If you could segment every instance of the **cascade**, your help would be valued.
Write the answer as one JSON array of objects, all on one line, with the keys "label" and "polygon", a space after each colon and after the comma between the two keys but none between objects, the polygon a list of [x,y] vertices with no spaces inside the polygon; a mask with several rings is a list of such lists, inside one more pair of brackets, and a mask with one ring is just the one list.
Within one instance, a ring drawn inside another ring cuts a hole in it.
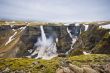
[{"label": "cascade", "polygon": [[[75,34],[81,32],[77,30],[81,30],[76,27],[80,26],[77,22],[75,25],[75,29],[73,30],[68,29],[68,28],[67,26],[67,31],[70,37],[72,38],[72,42],[70,50],[65,53],[68,54],[73,48],[74,43],[76,42],[79,34],[77,35]],[[73,31],[74,31],[74,34],[70,33]]]},{"label": "cascade", "polygon": [[46,38],[46,35],[44,31],[43,26],[40,26],[41,33],[41,37],[39,38],[38,39],[38,40],[35,44],[36,48],[37,47],[35,51],[31,54],[31,56],[37,54],[36,58],[35,56],[36,59],[40,58],[45,59],[50,59],[57,56],[57,53],[56,42],[54,42],[52,37],[48,38]]}]

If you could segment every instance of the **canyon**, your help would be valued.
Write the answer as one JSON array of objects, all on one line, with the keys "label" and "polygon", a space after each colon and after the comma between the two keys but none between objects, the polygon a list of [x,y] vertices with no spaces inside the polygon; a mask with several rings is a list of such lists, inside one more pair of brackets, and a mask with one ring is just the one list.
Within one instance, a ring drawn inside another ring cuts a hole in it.
[{"label": "canyon", "polygon": [[[92,66],[94,62],[96,63],[101,60],[103,62],[107,64],[109,63],[110,45],[110,22],[105,21],[99,22],[92,22],[90,23],[86,22],[62,23],[52,23],[34,22],[28,22],[6,21],[0,21],[0,54],[1,62],[6,59],[7,61],[11,59],[24,59],[33,60],[33,59],[37,61],[37,60],[41,60],[40,63],[42,60],[46,60],[47,62],[56,60],[55,62],[55,66],[57,62],[61,63],[59,62],[60,58],[62,63],[63,61],[61,60],[64,60],[65,65],[67,64],[65,62],[68,62],[68,60],[72,60],[67,63],[68,65],[66,66],[57,66],[61,68],[57,69],[56,68],[56,66],[54,72],[50,72],[50,73],[54,73],[62,70],[62,73],[65,73],[65,68],[68,68],[69,71],[71,70],[70,66],[74,67],[69,63],[71,63],[77,65],[76,61],[82,65],[82,61],[84,59],[80,58],[83,57],[87,56],[88,59],[92,57],[93,56],[92,61],[91,59],[90,62],[94,61],[92,64]],[[104,54],[104,61],[99,57],[103,56]],[[102,65],[100,66],[105,66],[101,64],[103,63],[99,63]],[[85,64],[86,60],[86,58],[84,61]],[[89,60],[87,60],[87,64],[89,61]],[[107,58],[105,56],[106,54]],[[79,56],[78,57],[78,58],[75,57]],[[66,57],[67,60],[65,60]],[[74,73],[72,72],[70,72],[70,73]],[[45,73],[47,72],[42,72]],[[80,59],[81,61],[79,61]],[[52,61],[51,63],[53,63]],[[2,65],[1,63],[0,65]],[[67,73],[69,73],[68,71]],[[75,67],[76,69],[76,66]]]}]

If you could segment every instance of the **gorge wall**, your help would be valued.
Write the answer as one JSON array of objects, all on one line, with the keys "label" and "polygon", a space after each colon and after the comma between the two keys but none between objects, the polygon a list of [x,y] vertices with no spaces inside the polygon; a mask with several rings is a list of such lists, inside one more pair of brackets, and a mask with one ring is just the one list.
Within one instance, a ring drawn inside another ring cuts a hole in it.
[{"label": "gorge wall", "polygon": [[[104,26],[104,25],[86,24],[72,23],[74,24],[66,24],[59,26],[46,25],[40,26],[41,25],[28,26],[27,24],[21,25],[1,25],[0,28],[0,57],[22,57],[37,58],[50,59],[57,56],[72,55],[77,55],[84,54],[84,52],[95,53],[105,53],[109,54],[110,53],[109,48],[110,50],[110,44],[109,46],[110,40],[110,33],[109,35],[110,29],[103,28]],[[107,25],[109,25],[108,23]]]}]

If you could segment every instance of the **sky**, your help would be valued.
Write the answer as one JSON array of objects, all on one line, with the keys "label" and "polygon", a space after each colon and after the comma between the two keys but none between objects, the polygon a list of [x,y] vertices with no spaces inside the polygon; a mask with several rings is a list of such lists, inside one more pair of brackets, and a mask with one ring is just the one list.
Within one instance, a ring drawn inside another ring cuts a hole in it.
[{"label": "sky", "polygon": [[88,21],[95,21],[110,20],[110,0],[0,0],[0,19],[18,20],[31,21],[40,21],[57,22],[74,22],[79,21],[77,22]]}]

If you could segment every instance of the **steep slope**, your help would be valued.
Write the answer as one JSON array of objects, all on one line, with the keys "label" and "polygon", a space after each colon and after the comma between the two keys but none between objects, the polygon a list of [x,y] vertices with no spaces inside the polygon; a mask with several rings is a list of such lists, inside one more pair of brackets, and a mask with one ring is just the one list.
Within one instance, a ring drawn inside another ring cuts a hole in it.
[{"label": "steep slope", "polygon": [[[103,25],[98,25],[90,24],[88,30],[81,33],[81,34],[78,39],[78,41],[76,41],[76,42],[73,46],[74,50],[73,48],[73,52],[72,50],[70,54],[73,55],[78,55],[83,54],[84,51],[91,53],[97,53],[110,54],[110,44],[109,46],[110,42],[110,36],[109,31],[110,33],[110,28],[106,29],[108,28],[105,28],[101,27],[103,28],[99,27]],[[105,24],[108,25],[110,24]]]},{"label": "steep slope", "polygon": [[[20,43],[20,38],[23,33],[24,30],[25,28],[25,26],[24,27],[20,27],[19,29],[11,29],[11,27],[9,28],[9,31],[10,33],[8,33],[7,28],[5,27],[6,29],[3,30],[3,29],[1,29],[1,33],[3,33],[3,34],[1,35],[1,38],[4,37],[4,40],[3,43],[1,44],[1,46],[0,46],[0,57],[16,57],[16,54],[18,51],[19,50],[19,47],[18,47]],[[1,28],[3,28],[2,26]],[[6,33],[6,35],[4,35]],[[3,32],[4,32],[4,33]],[[10,33],[11,33],[11,34]],[[9,35],[10,34],[10,35]],[[8,37],[7,37],[8,36]],[[5,42],[4,42],[5,41]]]}]

